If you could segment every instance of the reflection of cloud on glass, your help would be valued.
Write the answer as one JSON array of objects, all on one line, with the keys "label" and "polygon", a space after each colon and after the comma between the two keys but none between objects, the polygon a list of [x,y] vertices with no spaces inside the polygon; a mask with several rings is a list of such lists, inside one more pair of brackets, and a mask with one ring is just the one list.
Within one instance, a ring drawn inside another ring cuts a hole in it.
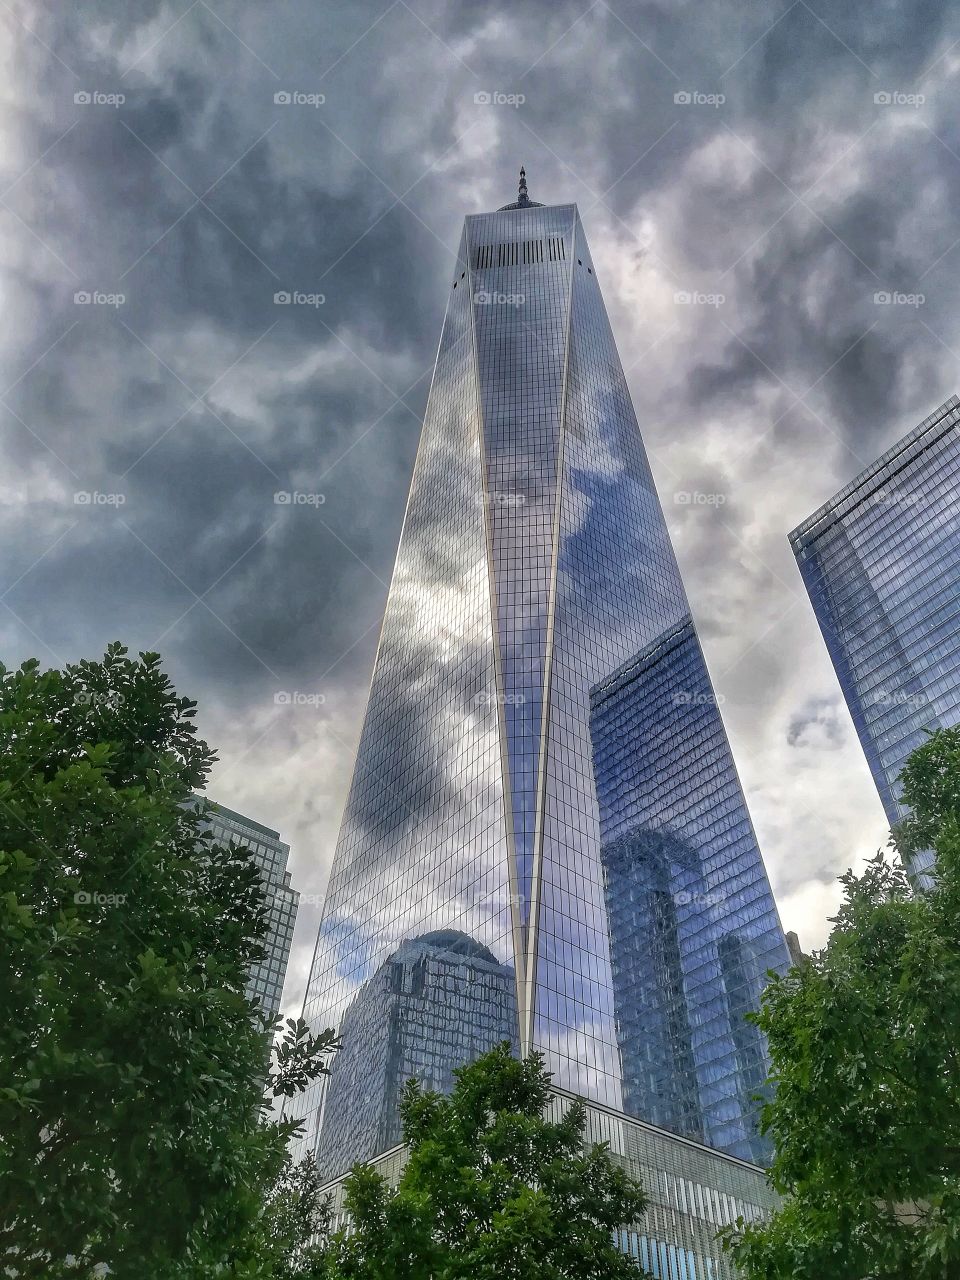
[{"label": "reflection of cloud on glass", "polygon": [[[584,1097],[597,1097],[599,1081],[612,1076],[616,1070],[610,1047],[604,1036],[598,1034],[597,1020],[590,1018],[578,1023],[573,1017],[572,1010],[566,1014],[567,1025],[551,1039],[548,1065],[557,1086]],[[607,1105],[620,1106],[620,1099]]]},{"label": "reflection of cloud on glass", "polygon": [[[484,505],[476,500],[483,491],[469,299],[464,291],[453,295],[445,324],[358,752],[305,1003],[305,1014],[315,1026],[337,1025],[350,1002],[363,1001],[362,989],[407,939],[440,928],[457,928],[473,937],[501,962],[512,960],[511,882],[507,861],[498,701],[481,696],[497,689]],[[319,1089],[313,1087],[301,1106],[310,1119],[304,1138],[308,1147],[315,1136]]]}]

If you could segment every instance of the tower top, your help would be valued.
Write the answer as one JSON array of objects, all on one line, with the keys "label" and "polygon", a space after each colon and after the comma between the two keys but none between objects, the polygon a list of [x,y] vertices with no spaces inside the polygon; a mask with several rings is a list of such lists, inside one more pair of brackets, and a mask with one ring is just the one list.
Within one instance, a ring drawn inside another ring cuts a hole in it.
[{"label": "tower top", "polygon": [[542,207],[541,203],[532,201],[529,198],[527,186],[525,168],[521,166],[519,177],[519,181],[518,198],[516,202],[501,207],[500,211],[517,210],[527,208]]}]

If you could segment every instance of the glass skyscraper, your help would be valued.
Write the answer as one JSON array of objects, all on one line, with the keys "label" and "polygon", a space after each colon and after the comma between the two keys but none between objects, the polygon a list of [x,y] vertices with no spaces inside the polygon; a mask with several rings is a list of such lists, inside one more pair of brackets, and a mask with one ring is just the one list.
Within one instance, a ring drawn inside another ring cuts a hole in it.
[{"label": "glass skyscraper", "polygon": [[260,872],[267,898],[268,912],[268,925],[263,944],[264,959],[252,967],[247,985],[247,998],[258,998],[262,1009],[270,1018],[278,1015],[299,902],[299,894],[291,886],[291,877],[286,865],[289,854],[289,845],[281,840],[279,833],[220,804],[216,804],[210,819],[210,830],[214,841],[225,844],[232,840],[247,847]]},{"label": "glass skyscraper", "polygon": [[[467,217],[461,240],[362,732],[307,990],[304,1015],[314,1028],[341,1027],[364,1042],[372,1027],[409,1012],[421,1043],[408,1068],[437,1081],[500,1039],[543,1052],[557,1086],[617,1115],[625,1112],[752,1163],[764,1154],[756,1134],[757,1093],[766,1072],[765,1046],[742,1015],[756,1006],[767,971],[788,966],[785,941],[677,567],[577,208],[533,204],[522,180],[519,200],[495,213]],[[353,1064],[303,1097],[304,1146],[320,1155],[331,1178],[388,1138],[378,1101],[392,1086],[390,1072],[365,1065],[346,1044]],[[465,938],[456,993],[433,983],[443,1016],[387,987],[431,937]]]},{"label": "glass skyscraper", "polygon": [[[960,399],[952,397],[794,530],[789,538],[890,824],[903,818],[897,778],[909,754],[925,740],[928,731],[960,724],[960,509]],[[928,883],[933,854],[919,853],[910,868],[921,885]]]},{"label": "glass skyscraper", "polygon": [[448,1093],[454,1085],[453,1068],[470,1061],[501,1040],[515,1042],[517,1019],[514,973],[481,944],[454,930],[433,932],[403,943],[362,987],[339,1024],[343,1048],[333,1057],[326,1092],[325,1117],[315,1155],[320,1169],[336,1168],[341,1150],[349,1150],[355,1159],[370,1159],[398,1144],[401,1138],[398,1104],[406,1082],[415,1077],[425,1088]]}]

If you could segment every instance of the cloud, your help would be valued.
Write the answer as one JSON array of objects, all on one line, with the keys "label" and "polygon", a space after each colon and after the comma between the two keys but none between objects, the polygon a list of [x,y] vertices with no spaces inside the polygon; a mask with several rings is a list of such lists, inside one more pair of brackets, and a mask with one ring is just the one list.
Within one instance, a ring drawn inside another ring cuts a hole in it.
[{"label": "cloud", "polygon": [[843,747],[847,739],[847,726],[840,713],[840,700],[838,696],[830,699],[810,699],[791,717],[787,730],[787,743],[792,747],[821,750],[836,750]]}]

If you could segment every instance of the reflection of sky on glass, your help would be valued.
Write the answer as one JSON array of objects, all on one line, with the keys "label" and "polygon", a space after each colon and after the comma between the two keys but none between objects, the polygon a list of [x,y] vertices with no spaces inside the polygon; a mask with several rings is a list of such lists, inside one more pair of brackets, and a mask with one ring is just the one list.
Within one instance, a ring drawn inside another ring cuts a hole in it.
[{"label": "reflection of sky on glass", "polygon": [[[563,1085],[754,1159],[752,1107],[744,1099],[756,1082],[757,1045],[735,1042],[731,1021],[758,998],[760,983],[754,981],[744,1004],[742,948],[723,972],[720,949],[724,935],[756,939],[756,953],[777,967],[785,960],[782,934],[698,643],[585,240],[578,222],[573,271],[546,773],[547,777],[537,945],[535,1039],[548,1050],[550,1065]],[[695,672],[668,670],[634,706],[621,706],[612,738],[602,739],[606,760],[591,732],[591,693],[660,637],[686,622],[698,663]],[[617,838],[648,846],[676,828],[688,850],[687,869],[675,868],[658,891],[621,875],[614,895],[602,850]],[[675,696],[695,680],[700,701],[693,711],[676,707]],[[697,821],[698,813],[731,810],[726,824]],[[733,898],[743,883],[750,907],[737,916]],[[697,758],[706,740],[714,744],[710,760]],[[652,728],[666,723],[671,731],[660,739]],[[649,1059],[659,1053],[659,1065],[650,1078]],[[673,1108],[662,1103],[671,1092],[678,1100]],[[600,781],[608,790],[598,808]],[[680,788],[666,780],[678,773]],[[695,887],[705,876],[709,891]],[[645,756],[647,771],[634,767]]]},{"label": "reflection of sky on glass", "polygon": [[[955,507],[960,478],[960,408],[953,399],[856,479],[791,535],[803,576],[890,823],[900,820],[898,776],[909,753],[924,741],[927,730],[960,723],[960,649],[956,640],[960,606],[960,524]],[[923,872],[933,857],[925,852],[916,859],[916,871]]]},{"label": "reflection of sky on glass", "polygon": [[[469,290],[465,283],[451,294],[365,720],[310,977],[304,1015],[314,1026],[336,1025],[363,986],[402,941],[438,928],[457,928],[489,948],[499,961],[513,964],[511,893],[507,856],[491,610]],[[303,1098],[307,1142],[314,1140],[320,1091],[317,1085]],[[461,271],[466,265],[466,242],[460,249]]]},{"label": "reflection of sky on glass", "polygon": [[[488,514],[496,596],[505,728],[507,735],[513,834],[522,920],[527,923],[533,864],[544,683],[561,416],[574,206],[472,216],[468,221],[474,264],[513,259],[512,265],[476,266],[473,275],[474,315],[487,482]],[[499,246],[516,243],[518,251],[504,254]]]},{"label": "reflection of sky on glass", "polygon": [[767,968],[782,968],[785,958],[782,933],[692,621],[687,617],[591,689],[591,733],[612,959],[614,1000],[623,1069],[624,1109],[749,1160],[762,1160],[769,1152],[756,1135],[757,1107],[753,1100],[766,1075],[765,1050],[757,1030],[742,1019],[758,1003]]},{"label": "reflection of sky on glass", "polygon": [[[462,930],[516,972],[520,1037],[545,1053],[557,1085],[752,1158],[745,1097],[763,1049],[732,1027],[760,993],[760,961],[782,962],[783,940],[716,704],[679,724],[672,749],[645,737],[651,724],[676,718],[672,667],[647,683],[612,739],[591,723],[598,689],[663,635],[686,623],[699,694],[712,694],[583,232],[573,205],[468,217],[445,326],[365,721],[311,976],[305,1014],[318,1027],[368,1006],[373,978],[403,941],[440,927]],[[687,850],[685,869],[657,872],[655,885],[637,872],[665,842]],[[611,909],[605,849],[630,846],[615,914]],[[653,1038],[658,1045],[653,1076],[636,1065]],[[689,784],[666,794],[662,780],[678,768]],[[709,810],[724,812],[725,826],[697,819]],[[709,762],[697,758],[699,741],[710,738]],[[632,765],[643,756],[650,768],[640,777]]]}]

